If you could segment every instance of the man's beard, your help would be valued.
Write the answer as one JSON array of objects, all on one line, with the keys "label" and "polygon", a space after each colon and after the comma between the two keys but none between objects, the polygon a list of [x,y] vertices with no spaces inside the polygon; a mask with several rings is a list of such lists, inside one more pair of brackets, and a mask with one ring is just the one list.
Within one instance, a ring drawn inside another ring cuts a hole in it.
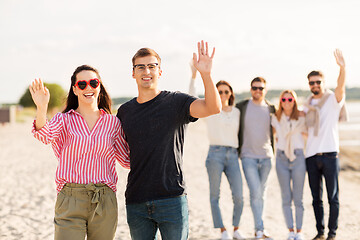
[{"label": "man's beard", "polygon": [[321,92],[318,90],[311,90],[311,92],[315,95],[317,95]]}]

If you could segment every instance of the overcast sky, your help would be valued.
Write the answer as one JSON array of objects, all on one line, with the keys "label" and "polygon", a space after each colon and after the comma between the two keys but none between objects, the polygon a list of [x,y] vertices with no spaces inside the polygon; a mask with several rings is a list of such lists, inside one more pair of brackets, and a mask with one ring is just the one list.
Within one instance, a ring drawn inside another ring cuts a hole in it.
[{"label": "overcast sky", "polygon": [[[232,84],[236,92],[248,91],[250,80],[257,76],[263,76],[268,82],[268,89],[300,88],[308,89],[306,76],[311,70],[318,69],[324,71],[327,86],[335,87],[339,69],[333,56],[333,49],[338,48],[342,49],[347,65],[347,87],[360,87],[360,1],[311,0],[301,1],[284,1],[198,0],[181,1],[161,0],[151,1],[137,0],[131,1],[107,0],[0,0],[0,55],[1,85],[0,103],[17,102],[32,80],[39,77],[46,82],[59,83],[67,92],[70,85],[70,77],[77,66],[88,63],[99,69],[102,78],[107,89],[112,97],[135,96],[137,92],[135,80],[131,77],[131,58],[140,47],[149,47],[155,49],[161,57],[163,73],[160,83],[160,89],[187,91],[190,74],[189,62],[196,47],[196,42],[203,39],[216,48],[213,70],[213,81],[226,80]],[[200,94],[202,87],[200,77],[197,81],[197,88]]]}]

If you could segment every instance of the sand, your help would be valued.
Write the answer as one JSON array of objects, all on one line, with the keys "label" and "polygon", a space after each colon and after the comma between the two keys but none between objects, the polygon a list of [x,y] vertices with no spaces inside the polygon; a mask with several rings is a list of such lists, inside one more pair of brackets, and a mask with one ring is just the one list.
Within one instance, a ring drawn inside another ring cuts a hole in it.
[{"label": "sand", "polygon": [[[36,239],[53,239],[54,229],[53,225],[54,207],[56,195],[54,177],[57,162],[50,146],[46,146],[34,139],[30,132],[31,122],[0,125],[0,240],[23,239],[29,240]],[[184,169],[188,195],[190,232],[189,239],[219,239],[219,230],[213,228],[209,201],[208,178],[205,166],[205,162],[208,146],[205,123],[201,120],[189,126],[186,137],[184,160]],[[359,203],[360,195],[359,146],[341,148],[343,152],[341,156],[347,164],[340,173],[340,210],[338,239],[357,239],[360,235],[360,210]],[[281,208],[281,201],[279,184],[273,167],[269,177],[265,203],[264,218],[265,227],[274,239],[286,239],[287,231]],[[119,215],[118,226],[115,239],[130,239],[129,230],[126,222],[124,200],[126,181],[128,171],[118,166],[119,181],[117,194],[119,209]],[[305,179],[304,204],[305,209],[303,231],[306,239],[311,239],[316,233],[314,216],[311,204],[312,200],[307,179]],[[245,203],[240,225],[241,232],[247,237],[253,237],[254,231],[253,219],[249,201],[249,191],[243,176],[244,199]],[[221,187],[221,197],[220,202],[225,226],[231,231],[232,207],[231,194],[227,180],[224,175]],[[324,198],[326,217],[327,222],[328,206],[326,197]],[[351,167],[346,167],[350,162]]]}]

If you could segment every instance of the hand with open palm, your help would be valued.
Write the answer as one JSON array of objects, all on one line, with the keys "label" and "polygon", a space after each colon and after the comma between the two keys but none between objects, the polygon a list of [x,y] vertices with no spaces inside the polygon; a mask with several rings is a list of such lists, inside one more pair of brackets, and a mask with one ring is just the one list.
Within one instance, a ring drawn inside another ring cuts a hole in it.
[{"label": "hand with open palm", "polygon": [[47,109],[48,104],[50,99],[50,95],[49,91],[44,85],[41,79],[35,79],[31,84],[29,87],[29,90],[31,94],[33,100],[37,108],[46,109]]},{"label": "hand with open palm", "polygon": [[196,53],[193,53],[193,61],[194,67],[198,70],[201,75],[206,74],[210,74],[211,72],[212,66],[212,62],[215,52],[215,48],[213,48],[213,51],[210,57],[208,49],[208,43],[203,41],[199,42],[198,43],[198,54],[199,56],[197,57]]},{"label": "hand with open palm", "polygon": [[336,59],[337,64],[342,68],[346,67],[345,66],[345,61],[342,53],[341,50],[337,49],[334,51],[334,55]]}]

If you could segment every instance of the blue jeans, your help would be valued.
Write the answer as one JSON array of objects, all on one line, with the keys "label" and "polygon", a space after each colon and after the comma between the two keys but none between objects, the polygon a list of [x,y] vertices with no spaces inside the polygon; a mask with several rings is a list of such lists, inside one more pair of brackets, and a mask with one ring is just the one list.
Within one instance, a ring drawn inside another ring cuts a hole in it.
[{"label": "blue jeans", "polygon": [[328,226],[329,230],[329,236],[335,236],[338,225],[339,207],[339,192],[338,177],[340,169],[338,155],[337,157],[337,152],[330,152],[323,155],[316,155],[306,158],[306,166],[308,174],[309,183],[313,199],[313,207],[316,220],[316,227],[319,234],[324,234],[324,211],[322,197],[323,189],[322,176],[324,176],[326,185],[328,201],[330,206],[329,211],[330,211],[329,216]]},{"label": "blue jeans", "polygon": [[264,195],[266,184],[271,167],[271,158],[265,158],[261,159],[251,158],[243,157],[245,158],[241,158],[244,174],[249,188],[250,194],[250,201],[251,207],[253,214],[255,226],[255,231],[263,231],[264,227],[262,218],[264,205]]},{"label": "blue jeans", "polygon": [[219,206],[220,190],[221,177],[223,172],[224,172],[229,182],[232,193],[233,202],[234,206],[233,213],[233,226],[239,226],[240,218],[242,213],[243,207],[243,198],[242,179],[239,164],[237,149],[232,147],[220,146],[210,146],[208,154],[206,161],[206,166],[209,178],[210,196],[210,200],[213,222],[215,228],[224,228],[221,213]]},{"label": "blue jeans", "polygon": [[285,154],[284,151],[277,150],[276,159],[276,170],[281,190],[283,212],[288,229],[293,229],[294,225],[292,207],[292,201],[294,201],[295,209],[296,223],[296,227],[298,230],[302,229],[303,217],[304,210],[303,203],[303,190],[306,171],[306,167],[303,149],[295,149],[294,153],[296,157],[294,161],[290,161]]},{"label": "blue jeans", "polygon": [[130,230],[131,238],[134,240],[145,240],[156,239],[156,234],[159,228],[163,240],[186,240],[188,237],[188,208],[187,199],[185,195],[177,197],[150,201],[143,203],[126,205],[127,215],[127,220]]}]

